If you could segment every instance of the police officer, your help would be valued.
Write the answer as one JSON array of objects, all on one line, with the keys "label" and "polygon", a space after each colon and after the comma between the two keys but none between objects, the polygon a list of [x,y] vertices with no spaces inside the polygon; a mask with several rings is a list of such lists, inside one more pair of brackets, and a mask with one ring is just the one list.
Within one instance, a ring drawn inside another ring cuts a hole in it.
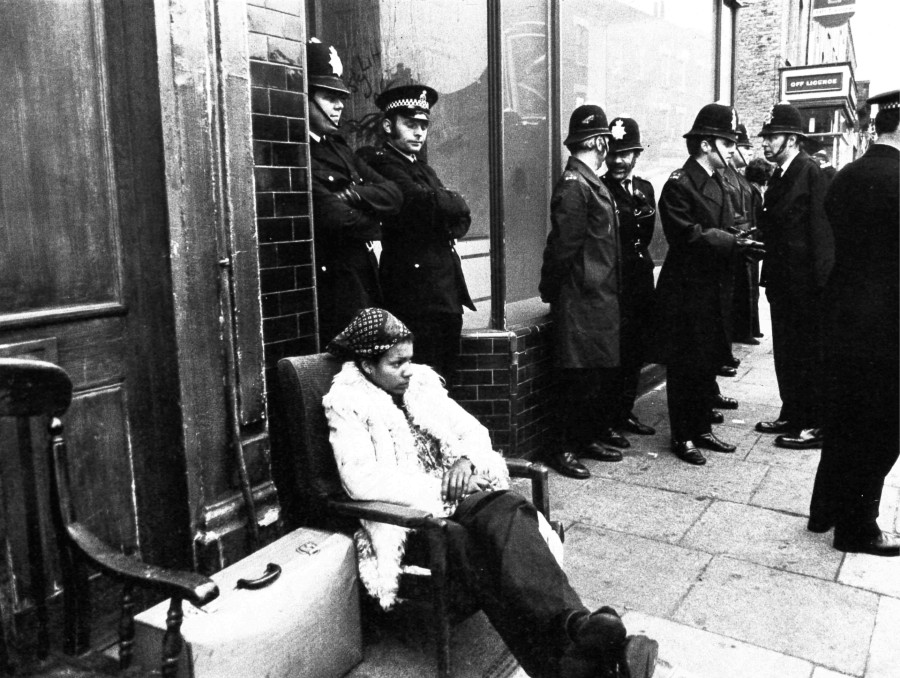
[{"label": "police officer", "polygon": [[700,110],[690,131],[684,134],[689,157],[682,168],[671,175],[661,192],[659,206],[662,225],[669,247],[659,278],[656,297],[659,321],[657,360],[667,365],[667,393],[673,452],[682,460],[698,466],[707,463],[699,447],[721,452],[733,452],[736,447],[721,440],[712,432],[710,424],[710,396],[717,391],[716,373],[724,361],[725,313],[731,302],[728,281],[733,274],[735,257],[743,250],[759,248],[759,243],[734,235],[734,210],[721,175],[735,149],[737,116],[732,107],[709,103]]},{"label": "police officer", "polygon": [[634,174],[634,168],[643,150],[638,122],[631,118],[617,117],[610,122],[611,137],[605,162],[607,170],[602,179],[615,201],[619,226],[619,238],[622,266],[620,304],[621,329],[620,334],[620,379],[618,384],[616,425],[618,429],[642,435],[654,435],[655,429],[639,421],[633,411],[641,368],[645,361],[647,335],[650,329],[654,287],[654,264],[648,249],[653,237],[656,218],[656,204],[653,186],[650,182]]},{"label": "police officer", "polygon": [[458,359],[463,307],[475,308],[466,286],[459,258],[454,248],[455,240],[465,235],[471,223],[470,210],[462,196],[444,186],[421,152],[427,139],[432,109],[438,100],[438,92],[427,86],[414,84],[389,89],[377,96],[375,102],[384,114],[382,125],[386,138],[381,147],[361,149],[357,154],[380,174],[398,185],[403,194],[403,205],[401,211],[384,219],[380,271],[385,307],[406,323],[416,337],[414,361],[430,365],[449,381],[454,373]]},{"label": "police officer", "polygon": [[772,319],[773,354],[782,407],[777,420],[757,422],[756,431],[777,434],[775,445],[792,449],[816,448],[822,446],[824,353],[822,314],[822,293],[834,260],[833,236],[824,208],[824,200],[829,181],[816,162],[801,147],[805,138],[800,110],[789,104],[776,104],[760,133],[766,159],[777,164],[767,188],[760,225],[767,254],[762,267],[761,284],[765,286]]},{"label": "police officer", "polygon": [[613,426],[619,354],[619,299],[620,259],[619,234],[614,200],[597,174],[606,156],[610,129],[603,109],[595,105],[581,105],[572,113],[565,143],[571,155],[551,197],[551,228],[545,248],[539,288],[542,300],[549,302],[554,323],[554,349],[559,395],[557,399],[559,446],[551,452],[548,462],[562,474],[577,478],[587,478],[590,474],[578,457],[587,457],[610,462],[621,461],[622,453],[605,445],[617,446]]},{"label": "police officer", "polygon": [[825,195],[825,209],[834,233],[835,263],[825,293],[825,315],[828,334],[826,364],[830,411],[826,416],[824,442],[812,496],[808,529],[822,533],[835,526],[833,545],[838,550],[886,556],[900,556],[900,540],[882,532],[876,521],[885,477],[896,462],[900,446],[900,302],[898,259],[900,211],[900,90],[870,97],[867,103],[880,105],[874,124],[878,137],[864,155],[838,172]]},{"label": "police officer", "polygon": [[382,298],[378,275],[378,263],[373,250],[373,241],[380,240],[382,219],[399,211],[403,197],[396,185],[386,180],[355,156],[338,131],[345,100],[350,93],[341,78],[342,65],[335,48],[313,38],[307,44],[307,71],[309,87],[309,127],[316,267],[316,285],[319,319],[319,335],[323,345],[344,328],[360,309],[381,305]]}]

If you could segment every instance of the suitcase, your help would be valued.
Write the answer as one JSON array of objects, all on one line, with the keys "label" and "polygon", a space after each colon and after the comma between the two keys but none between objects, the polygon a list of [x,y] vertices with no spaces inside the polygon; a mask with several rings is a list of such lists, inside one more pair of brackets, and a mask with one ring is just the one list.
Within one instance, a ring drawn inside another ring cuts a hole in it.
[{"label": "suitcase", "polygon": [[[291,533],[212,576],[222,592],[219,597],[201,609],[185,602],[182,631],[185,641],[179,664],[179,678],[333,678],[343,676],[362,660],[358,572],[354,545],[350,538],[342,534],[302,528]],[[134,659],[144,667],[159,667],[168,600],[136,615]],[[250,587],[264,574],[270,562],[279,565],[282,573],[269,584],[258,588],[238,588],[239,580],[250,580]]]}]

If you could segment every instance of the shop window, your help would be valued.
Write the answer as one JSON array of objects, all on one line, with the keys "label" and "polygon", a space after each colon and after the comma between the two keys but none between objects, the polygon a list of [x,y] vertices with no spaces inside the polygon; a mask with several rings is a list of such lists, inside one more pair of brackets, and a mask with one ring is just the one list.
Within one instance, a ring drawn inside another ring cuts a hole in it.
[{"label": "shop window", "polygon": [[[325,0],[310,2],[310,34],[336,47],[343,61],[345,81],[352,92],[344,112],[342,128],[353,149],[381,143],[380,115],[373,98],[387,87],[415,82],[429,85],[438,91],[440,98],[434,110],[425,154],[445,185],[463,193],[472,211],[472,225],[465,239],[458,246],[470,291],[486,319],[490,304],[488,152],[487,11],[484,0]],[[516,102],[531,115],[535,105],[525,88],[516,91]]]},{"label": "shop window", "polygon": [[[710,0],[682,0],[665,4],[640,0],[566,0],[560,3],[560,134],[564,137],[570,112],[582,102],[573,77],[579,67],[589,73],[586,101],[601,105],[610,118],[619,115],[635,118],[640,123],[644,148],[635,172],[652,182],[658,194],[671,171],[682,166],[687,156],[683,136],[700,107],[716,99],[716,3]],[[591,43],[573,54],[573,32],[587,25]],[[652,250],[655,261],[661,262],[666,247],[658,227]],[[678,72],[671,78],[672,68],[683,68],[690,74],[684,79]],[[731,45],[724,45],[722,50],[730,61]],[[678,56],[678,64],[671,64],[673,54]]]},{"label": "shop window", "polygon": [[[537,298],[543,252],[549,220],[549,171],[550,165],[547,7],[546,0],[516,0],[502,3],[503,141],[503,152],[506,315],[508,324],[522,319],[521,306]],[[588,37],[580,30],[576,38],[585,45]],[[576,77],[583,81],[590,76],[581,68]]]}]

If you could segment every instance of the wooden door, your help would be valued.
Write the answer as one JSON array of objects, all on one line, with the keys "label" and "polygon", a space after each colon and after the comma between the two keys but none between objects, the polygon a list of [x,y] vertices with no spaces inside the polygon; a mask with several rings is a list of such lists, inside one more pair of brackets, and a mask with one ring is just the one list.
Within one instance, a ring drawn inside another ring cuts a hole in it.
[{"label": "wooden door", "polygon": [[[158,89],[156,82],[152,3],[126,3],[128,10],[102,0],[55,1],[6,0],[0,20],[0,296],[0,356],[32,355],[61,365],[72,377],[76,392],[66,420],[79,513],[112,543],[142,549],[149,559],[170,564],[190,562],[190,544],[177,389]],[[0,427],[0,526],[6,526],[6,556],[17,581],[27,577],[19,463],[11,453],[9,425]],[[19,586],[10,594],[17,612],[29,606]],[[47,553],[56,551],[46,519]],[[56,574],[53,562],[47,564],[53,582]]]}]

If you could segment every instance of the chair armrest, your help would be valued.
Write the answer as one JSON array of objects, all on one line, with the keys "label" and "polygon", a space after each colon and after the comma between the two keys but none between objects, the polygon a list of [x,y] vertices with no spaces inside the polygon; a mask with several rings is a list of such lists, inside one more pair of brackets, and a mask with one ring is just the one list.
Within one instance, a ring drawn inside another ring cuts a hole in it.
[{"label": "chair armrest", "polygon": [[213,580],[195,572],[176,570],[145,563],[136,557],[125,554],[111,547],[78,523],[72,523],[65,528],[68,536],[75,545],[92,563],[107,574],[126,580],[137,585],[153,589],[167,596],[186,599],[198,607],[218,598],[219,589]]},{"label": "chair armrest", "polygon": [[550,518],[549,493],[549,471],[544,464],[537,462],[530,462],[524,459],[514,458],[505,459],[510,477],[530,478],[532,486],[532,503],[545,517],[549,522]]},{"label": "chair armrest", "polygon": [[412,529],[431,529],[437,527],[440,519],[435,519],[431,513],[401,505],[378,501],[363,501],[341,500],[332,499],[328,501],[328,508],[338,514],[344,516],[386,523]]}]

